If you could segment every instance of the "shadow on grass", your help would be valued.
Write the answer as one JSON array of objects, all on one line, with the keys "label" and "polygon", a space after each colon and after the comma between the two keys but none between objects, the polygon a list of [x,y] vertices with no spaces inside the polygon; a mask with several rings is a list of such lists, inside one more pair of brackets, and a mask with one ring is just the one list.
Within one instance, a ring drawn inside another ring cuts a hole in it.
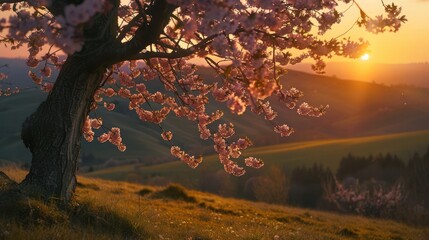
[{"label": "shadow on grass", "polygon": [[48,202],[35,198],[29,197],[19,189],[18,184],[8,178],[4,173],[0,172],[0,220],[7,222],[19,224],[26,227],[30,233],[32,226],[43,226],[50,227],[56,224],[60,224],[75,229],[79,229],[84,232],[91,232],[107,236],[115,236],[121,239],[147,239],[147,234],[143,229],[134,225],[130,220],[111,209],[103,206],[98,206],[90,202],[81,202],[72,204],[65,206],[60,206],[55,202]]},{"label": "shadow on grass", "polygon": [[298,216],[284,216],[286,217],[281,217],[273,218],[276,220],[283,223],[297,223],[307,225],[313,225],[312,223]]},{"label": "shadow on grass", "polygon": [[78,205],[70,207],[67,211],[68,211],[69,221],[74,225],[78,225],[83,228],[87,228],[94,231],[102,233],[108,233],[111,235],[117,235],[121,236],[125,239],[141,239],[147,237],[144,231],[136,226],[129,220],[123,216],[112,210],[107,207],[100,206],[96,206],[88,201],[83,203],[79,203]]},{"label": "shadow on grass", "polygon": [[355,232],[355,231],[348,228],[344,228],[340,230],[337,234],[344,237],[358,237],[359,235],[359,234]]},{"label": "shadow on grass", "polygon": [[86,184],[78,182],[77,185],[77,187],[82,188],[90,189],[92,190],[99,191],[100,189],[100,187],[95,184]]},{"label": "shadow on grass", "polygon": [[153,190],[146,188],[144,188],[140,190],[135,194],[138,194],[140,196],[145,196],[152,193],[153,191]]},{"label": "shadow on grass", "polygon": [[204,202],[202,202],[197,205],[200,207],[209,210],[213,212],[226,215],[239,216],[240,214],[231,210],[221,208],[217,208],[213,206],[209,205]]}]

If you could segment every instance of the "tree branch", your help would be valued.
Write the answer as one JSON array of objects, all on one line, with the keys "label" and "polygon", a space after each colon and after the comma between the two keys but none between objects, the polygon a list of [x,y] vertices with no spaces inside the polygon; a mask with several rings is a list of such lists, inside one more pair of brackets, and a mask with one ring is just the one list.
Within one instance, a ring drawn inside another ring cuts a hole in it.
[{"label": "tree branch", "polygon": [[150,24],[142,24],[137,30],[134,36],[130,41],[123,43],[119,43],[119,47],[115,48],[107,53],[109,58],[114,62],[118,62],[129,59],[140,52],[148,46],[152,44],[158,40],[160,35],[165,27],[170,22],[170,17],[174,11],[177,7],[177,6],[170,4],[165,0],[154,0],[151,6],[147,10],[147,15],[151,17]]},{"label": "tree branch", "polygon": [[159,58],[174,59],[186,57],[191,55],[195,53],[196,52],[188,49],[183,49],[183,51],[171,52],[172,53],[164,52],[151,52],[139,53],[127,59],[132,60],[140,60],[154,58]]},{"label": "tree branch", "polygon": [[219,36],[219,34],[215,34],[208,37],[206,38],[197,44],[192,46],[192,47],[185,49],[180,48],[172,52],[149,52],[139,53],[134,55],[127,59],[132,60],[146,59],[155,58],[162,58],[173,59],[186,57],[196,53],[198,51],[205,48],[212,40],[218,36]]},{"label": "tree branch", "polygon": [[[142,14],[138,13],[135,17],[134,16],[132,20],[128,22],[128,24],[124,26],[120,32],[119,37],[118,35],[117,40],[121,41],[121,40],[125,38],[127,34],[132,28],[133,26],[137,26],[142,18]],[[146,22],[145,20],[143,21]],[[142,23],[144,24],[146,23]]]}]

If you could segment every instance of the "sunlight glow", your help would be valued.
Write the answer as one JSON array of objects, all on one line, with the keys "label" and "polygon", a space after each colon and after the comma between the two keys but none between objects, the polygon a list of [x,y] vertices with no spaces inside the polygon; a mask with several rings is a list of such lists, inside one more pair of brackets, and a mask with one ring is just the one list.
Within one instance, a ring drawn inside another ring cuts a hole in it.
[{"label": "sunlight glow", "polygon": [[362,61],[366,61],[369,60],[370,56],[368,53],[365,53],[365,54],[360,57],[360,58]]}]

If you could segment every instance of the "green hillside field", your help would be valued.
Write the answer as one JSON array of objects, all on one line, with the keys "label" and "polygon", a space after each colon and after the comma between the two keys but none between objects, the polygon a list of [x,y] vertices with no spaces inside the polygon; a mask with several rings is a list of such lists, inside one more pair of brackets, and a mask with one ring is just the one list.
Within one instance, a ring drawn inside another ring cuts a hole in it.
[{"label": "green hillside field", "polygon": [[[273,166],[280,167],[291,170],[299,166],[310,166],[314,164],[322,164],[335,172],[342,157],[350,153],[359,156],[367,156],[371,154],[388,153],[395,154],[402,159],[406,161],[416,152],[423,153],[429,146],[429,131],[419,131],[414,132],[368,137],[301,142],[251,148],[244,152],[244,156],[252,156],[262,158],[266,165],[261,169],[257,170],[249,169],[255,171],[265,171]],[[94,177],[112,180],[121,181],[144,182],[153,177],[164,178],[170,181],[182,184],[186,186],[195,188],[200,185],[199,180],[208,172],[215,172],[221,170],[222,166],[218,161],[217,156],[212,155],[204,158],[203,163],[196,169],[191,169],[185,164],[178,161],[150,166],[145,166],[141,164],[133,164],[104,169],[84,174],[86,176]]]},{"label": "green hillside field", "polygon": [[[179,186],[171,186],[164,188],[157,188],[122,182],[114,182],[84,177],[80,177],[76,193],[76,197],[72,205],[60,208],[53,204],[27,198],[19,198],[15,200],[0,198],[0,239],[8,240],[83,239],[93,239],[102,240],[106,239],[183,240],[221,240],[225,239],[248,240],[342,240],[346,239],[365,240],[422,240],[429,239],[429,230],[424,227],[415,227],[388,220],[372,219],[355,216],[345,215],[238,200],[218,197],[214,195],[185,189]],[[26,172],[11,168],[1,168],[5,173],[16,181],[22,180]],[[0,179],[0,192],[5,188]]]}]

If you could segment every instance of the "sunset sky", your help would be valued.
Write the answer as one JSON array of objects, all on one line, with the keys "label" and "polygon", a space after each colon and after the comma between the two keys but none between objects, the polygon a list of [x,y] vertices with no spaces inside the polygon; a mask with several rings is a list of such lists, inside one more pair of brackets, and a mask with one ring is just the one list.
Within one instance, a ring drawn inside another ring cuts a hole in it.
[{"label": "sunset sky", "polygon": [[[394,0],[396,1],[383,0],[387,4],[393,2],[398,5],[403,7],[403,12],[409,21],[396,33],[385,33],[376,35],[369,33],[358,27],[354,27],[347,35],[356,38],[362,37],[370,41],[370,61],[381,63],[412,63],[429,61],[429,48],[427,45],[429,42],[429,0]],[[347,30],[359,16],[359,10],[353,7],[346,13],[346,20],[338,26],[328,34],[335,36]],[[372,17],[382,12],[383,8],[380,0],[357,0],[361,7],[366,11],[368,15]],[[345,59],[337,58],[333,61],[342,61]]]},{"label": "sunset sky", "polygon": [[[403,7],[403,13],[407,16],[408,22],[396,33],[387,33],[375,35],[367,32],[356,26],[344,35],[356,39],[362,37],[370,41],[370,62],[385,63],[410,63],[425,62],[429,61],[429,0],[395,0],[394,3]],[[343,22],[327,33],[327,37],[335,37],[347,31],[353,24],[359,16],[359,10],[354,6],[346,12],[346,16]],[[380,0],[357,0],[360,6],[366,11],[369,16],[374,16],[384,11]],[[27,54],[24,50],[16,51],[11,51],[0,45],[0,57],[15,58],[24,58]],[[332,61],[340,62],[349,60],[342,58],[333,58]],[[347,9],[348,6],[341,6],[340,11]],[[392,1],[385,0],[386,5]]]}]

